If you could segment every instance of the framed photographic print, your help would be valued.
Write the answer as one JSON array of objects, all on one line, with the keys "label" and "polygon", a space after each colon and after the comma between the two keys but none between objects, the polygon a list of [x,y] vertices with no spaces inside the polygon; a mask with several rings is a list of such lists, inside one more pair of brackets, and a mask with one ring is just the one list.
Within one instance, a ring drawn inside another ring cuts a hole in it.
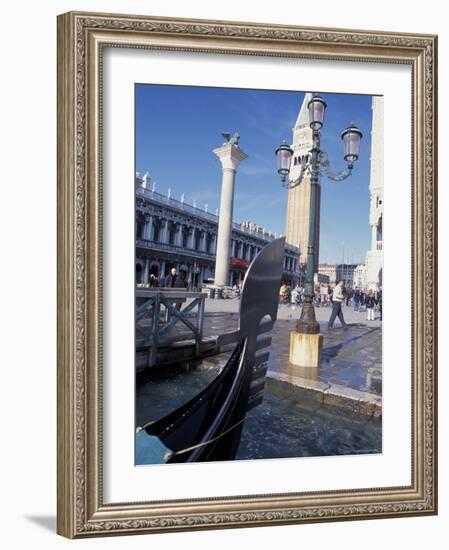
[{"label": "framed photographic print", "polygon": [[72,539],[92,536],[435,514],[437,510],[436,365],[436,45],[436,36],[72,12],[58,17],[58,533]]}]

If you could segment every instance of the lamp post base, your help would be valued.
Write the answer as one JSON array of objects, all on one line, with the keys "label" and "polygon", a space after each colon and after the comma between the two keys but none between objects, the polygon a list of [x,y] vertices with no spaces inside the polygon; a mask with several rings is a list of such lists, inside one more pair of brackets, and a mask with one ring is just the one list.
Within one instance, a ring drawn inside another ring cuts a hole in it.
[{"label": "lamp post base", "polygon": [[315,314],[315,310],[313,304],[307,302],[303,304],[303,305],[300,317],[297,322],[296,329],[298,333],[309,334],[318,334],[320,331],[320,326],[316,319]]},{"label": "lamp post base", "polygon": [[321,359],[323,343],[323,336],[320,334],[308,334],[294,331],[290,333],[290,348],[289,361],[296,366],[318,368],[321,363]]}]

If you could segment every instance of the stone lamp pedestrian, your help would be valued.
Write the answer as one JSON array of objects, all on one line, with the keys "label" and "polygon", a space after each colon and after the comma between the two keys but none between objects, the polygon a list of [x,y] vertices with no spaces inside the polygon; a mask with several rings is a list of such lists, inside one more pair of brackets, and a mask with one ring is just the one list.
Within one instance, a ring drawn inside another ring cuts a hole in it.
[{"label": "stone lamp pedestrian", "polygon": [[313,302],[314,292],[314,275],[315,267],[318,263],[316,241],[317,220],[319,216],[317,200],[318,188],[324,168],[328,179],[335,181],[342,181],[352,174],[354,162],[358,159],[359,155],[362,132],[352,123],[342,132],[341,137],[344,147],[344,159],[347,163],[347,168],[340,173],[334,174],[331,169],[328,154],[320,148],[320,131],[324,123],[324,116],[327,105],[323,98],[315,94],[308,103],[309,125],[312,130],[313,144],[309,157],[311,161],[303,163],[298,177],[293,180],[289,179],[293,150],[289,145],[284,142],[275,151],[277,159],[277,170],[280,177],[282,186],[289,189],[300,185],[306,172],[310,172],[310,213],[304,298],[301,314],[296,326],[296,330],[291,333],[290,340],[290,362],[296,365],[304,367],[318,367],[321,361],[322,343],[322,337],[319,324],[316,319]]}]

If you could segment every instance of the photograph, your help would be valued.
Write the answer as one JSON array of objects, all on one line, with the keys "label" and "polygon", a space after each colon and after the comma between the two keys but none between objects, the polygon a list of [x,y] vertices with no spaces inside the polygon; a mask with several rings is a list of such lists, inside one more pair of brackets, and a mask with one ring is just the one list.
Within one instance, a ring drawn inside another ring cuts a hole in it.
[{"label": "photograph", "polygon": [[382,453],[382,338],[384,97],[377,95],[335,93],[331,90],[295,91],[136,83],[134,87],[135,137],[135,180],[127,182],[135,197],[135,465],[375,454]]},{"label": "photograph", "polygon": [[267,526],[430,515],[437,514],[437,227],[436,223],[437,35],[247,21],[68,11],[58,17],[57,252],[58,269],[57,532],[67,538]]}]

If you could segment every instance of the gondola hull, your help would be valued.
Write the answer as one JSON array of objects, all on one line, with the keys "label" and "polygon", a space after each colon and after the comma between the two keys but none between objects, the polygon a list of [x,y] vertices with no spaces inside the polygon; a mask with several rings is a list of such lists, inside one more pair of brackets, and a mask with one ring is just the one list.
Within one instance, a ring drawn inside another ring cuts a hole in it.
[{"label": "gondola hull", "polygon": [[140,452],[146,455],[146,462],[167,463],[216,461],[234,460],[238,449],[244,420],[248,410],[261,401],[268,356],[266,349],[271,344],[271,338],[260,338],[261,334],[272,329],[276,317],[284,247],[284,238],[274,241],[265,247],[253,261],[245,278],[240,304],[239,331],[238,342],[222,371],[205,389],[188,402],[159,420],[147,424],[137,433]]}]

